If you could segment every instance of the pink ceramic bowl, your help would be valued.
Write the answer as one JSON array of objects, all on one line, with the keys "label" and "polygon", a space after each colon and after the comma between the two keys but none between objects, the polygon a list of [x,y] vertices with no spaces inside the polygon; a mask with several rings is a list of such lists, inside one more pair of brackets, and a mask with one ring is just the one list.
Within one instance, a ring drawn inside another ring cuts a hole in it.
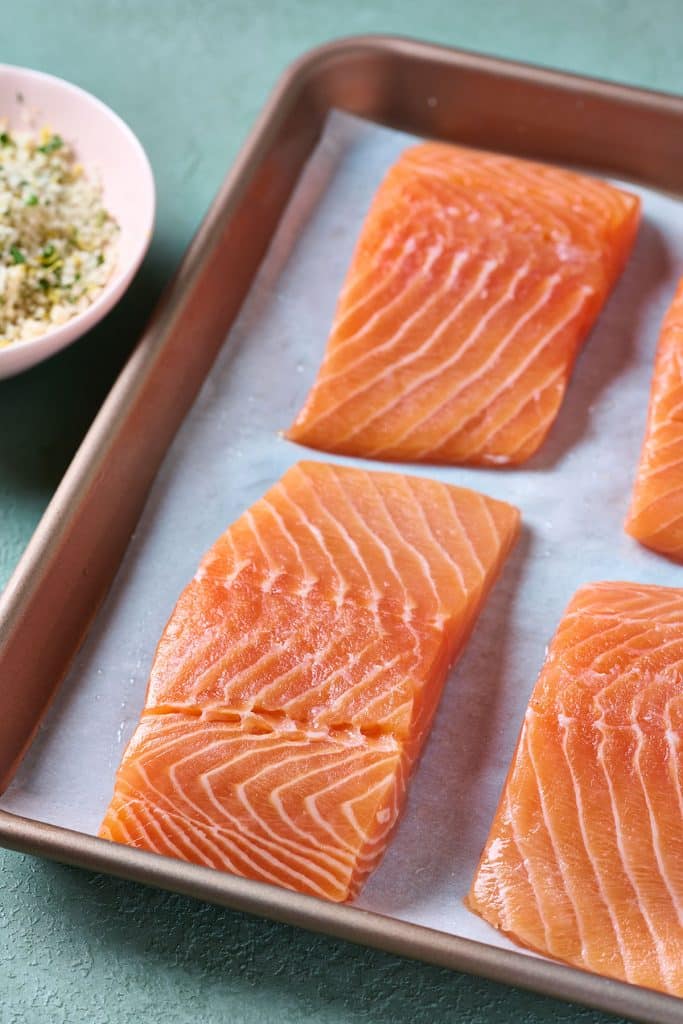
[{"label": "pink ceramic bowl", "polygon": [[94,326],[119,300],[130,283],[150,244],[155,217],[155,190],[152,170],[141,144],[128,126],[107,106],[87,92],[59,78],[29,69],[0,64],[0,118],[7,118],[10,129],[26,129],[26,111],[30,112],[34,128],[46,125],[71,145],[87,171],[95,172],[102,182],[105,206],[119,224],[116,267],[105,288],[88,308],[65,323],[32,340],[16,342],[0,350],[0,378],[11,376],[29,368],[67,346]]}]

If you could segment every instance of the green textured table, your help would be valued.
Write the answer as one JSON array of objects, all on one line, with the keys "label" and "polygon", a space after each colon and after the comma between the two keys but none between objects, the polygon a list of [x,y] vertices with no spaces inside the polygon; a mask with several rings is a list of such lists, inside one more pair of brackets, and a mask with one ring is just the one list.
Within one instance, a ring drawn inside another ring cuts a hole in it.
[{"label": "green textured table", "polygon": [[[129,295],[100,327],[63,354],[19,378],[0,383],[0,582],[5,583],[77,446],[280,71],[303,50],[335,36],[363,32],[392,32],[676,92],[683,92],[683,65],[680,58],[683,3],[673,0],[573,0],[572,4],[545,0],[365,0],[197,0],[193,3],[133,0],[118,2],[24,0],[19,5],[0,0],[0,9],[8,15],[0,44],[0,61],[27,65],[62,75],[99,95],[131,124],[151,156],[159,191],[158,227],[149,256]],[[0,851],[0,1024],[160,1021],[169,1024],[270,1021],[393,1024],[570,1021],[598,1023],[613,1018],[464,976],[417,964],[123,882]]]}]

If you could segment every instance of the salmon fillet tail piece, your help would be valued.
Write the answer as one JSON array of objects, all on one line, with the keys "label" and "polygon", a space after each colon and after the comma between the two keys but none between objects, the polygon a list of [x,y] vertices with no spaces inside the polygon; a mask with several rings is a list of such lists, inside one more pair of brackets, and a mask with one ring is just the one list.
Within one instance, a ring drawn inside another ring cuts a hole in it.
[{"label": "salmon fillet tail piece", "polygon": [[600,974],[683,996],[683,765],[680,752],[683,729],[683,590],[631,583],[605,582],[585,586],[575,594],[556,632],[529,704],[518,744],[491,830],[467,900],[470,908],[515,941],[538,952]]},{"label": "salmon fillet tail piece", "polygon": [[459,654],[519,529],[519,512],[511,506],[469,490],[393,473],[376,473],[313,462],[297,464],[216,541],[178,601],[156,650],[141,721],[124,755],[100,833],[101,837],[338,901],[352,898],[381,857],[403,805],[409,776],[427,734],[450,665]]},{"label": "salmon fillet tail piece", "polygon": [[301,412],[286,435],[291,441],[322,450],[378,459],[453,464],[515,465],[526,460],[539,448],[559,412],[574,360],[625,264],[635,238],[640,216],[640,199],[601,180],[562,169],[505,156],[431,142],[407,149],[388,172],[371,205],[340,297],[321,368]]},{"label": "salmon fillet tail piece", "polygon": [[683,282],[682,278],[662,326],[654,368],[645,438],[638,468],[630,509],[625,526],[626,531],[644,545],[679,561],[683,561]]}]

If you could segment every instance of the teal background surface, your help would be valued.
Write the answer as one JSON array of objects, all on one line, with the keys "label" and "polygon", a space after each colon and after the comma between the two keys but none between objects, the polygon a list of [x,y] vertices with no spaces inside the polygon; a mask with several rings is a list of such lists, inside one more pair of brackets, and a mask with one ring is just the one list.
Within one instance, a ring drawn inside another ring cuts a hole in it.
[{"label": "teal background surface", "polygon": [[[572,4],[545,0],[366,0],[199,0],[184,3],[173,0],[50,0],[0,1],[4,25],[0,38],[0,61],[26,65],[61,75],[95,93],[126,119],[145,145],[156,175],[159,203],[156,235],[144,267],[123,302],[96,330],[59,356],[20,377],[0,383],[0,584],[4,585],[82,437],[281,70],[306,49],[334,37],[364,32],[390,32],[679,93],[683,92],[681,0],[573,0]],[[573,1022],[598,1024],[615,1018],[468,977],[396,958],[113,879],[0,850],[0,1024],[163,1022],[167,1024],[317,1021],[323,1024],[442,1024]]]}]

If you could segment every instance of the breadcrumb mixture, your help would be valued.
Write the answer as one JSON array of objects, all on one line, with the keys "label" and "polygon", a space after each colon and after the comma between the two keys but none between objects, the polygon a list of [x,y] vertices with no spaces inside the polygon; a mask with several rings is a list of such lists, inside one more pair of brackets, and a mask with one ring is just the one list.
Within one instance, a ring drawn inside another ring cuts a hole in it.
[{"label": "breadcrumb mixture", "polygon": [[46,129],[38,133],[3,130],[0,122],[0,348],[18,341],[34,339],[86,309],[99,294],[111,275],[115,264],[115,239],[119,227],[103,205],[101,185],[87,176],[75,159],[73,151],[62,138]]}]

